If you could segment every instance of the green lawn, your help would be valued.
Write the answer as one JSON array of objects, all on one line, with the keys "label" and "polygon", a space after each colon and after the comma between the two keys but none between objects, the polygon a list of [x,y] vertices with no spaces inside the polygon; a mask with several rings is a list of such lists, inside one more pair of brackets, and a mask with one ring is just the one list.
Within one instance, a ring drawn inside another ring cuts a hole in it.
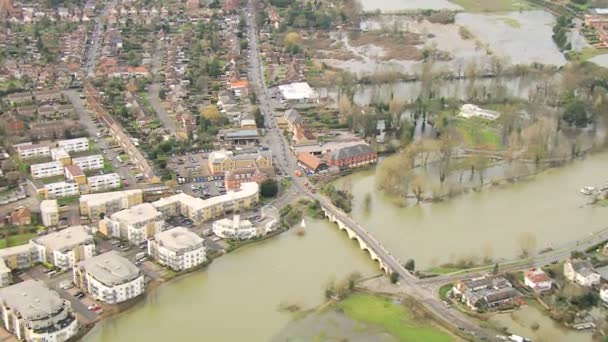
[{"label": "green lawn", "polygon": [[479,149],[498,150],[502,149],[502,142],[498,132],[491,126],[491,123],[482,119],[474,118],[467,119],[463,118],[457,118],[455,124],[463,139],[465,144],[470,148]]},{"label": "green lawn", "polygon": [[447,294],[453,287],[453,285],[451,284],[446,284],[439,289],[439,294],[441,299],[444,300],[447,298]]},{"label": "green lawn", "polygon": [[49,184],[64,181],[65,179],[66,178],[62,175],[58,175],[58,176],[49,177],[45,178],[41,178],[40,181],[44,184]]},{"label": "green lawn", "polygon": [[58,205],[61,206],[70,205],[68,204],[74,203],[78,201],[80,197],[80,195],[76,195],[74,196],[70,196],[58,198],[57,201]]},{"label": "green lawn", "polygon": [[451,2],[461,6],[465,11],[470,12],[504,12],[524,10],[528,10],[533,8],[533,6],[524,0],[450,0]]},{"label": "green lawn", "polygon": [[459,271],[461,270],[461,268],[451,267],[433,267],[435,268],[431,268],[425,271],[426,273],[439,274],[447,274]]},{"label": "green lawn", "polygon": [[374,296],[366,294],[353,294],[336,305],[345,312],[344,313],[353,319],[360,322],[379,326],[392,335],[401,341],[418,341],[433,342],[452,341],[455,339],[448,334],[428,324],[415,322],[410,311],[405,306],[395,303],[389,299]]},{"label": "green lawn", "polygon": [[516,29],[521,28],[521,24],[518,20],[511,18],[505,17],[507,18],[502,18],[502,21],[509,26]]},{"label": "green lawn", "polygon": [[0,239],[0,249],[10,247],[21,245],[28,243],[30,239],[31,239],[37,236],[35,233],[27,233],[23,234],[13,235],[4,239]]}]

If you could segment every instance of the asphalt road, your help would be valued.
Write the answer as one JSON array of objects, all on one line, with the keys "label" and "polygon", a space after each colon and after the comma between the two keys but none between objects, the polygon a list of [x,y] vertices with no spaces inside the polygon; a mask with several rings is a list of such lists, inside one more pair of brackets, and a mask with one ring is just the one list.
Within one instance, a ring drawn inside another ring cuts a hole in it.
[{"label": "asphalt road", "polygon": [[109,12],[112,7],[116,6],[117,0],[112,0],[114,1],[109,2],[100,13],[94,20],[94,26],[91,38],[91,44],[87,46],[87,51],[85,57],[84,71],[86,77],[94,77],[97,55],[102,38],[103,28],[103,18],[105,18]]},{"label": "asphalt road", "polygon": [[[152,106],[164,128],[170,131],[172,135],[177,136],[176,122],[168,113],[162,105],[162,101],[159,97],[159,92],[162,86],[157,82],[156,82],[148,86],[148,92],[151,106]],[[162,64],[163,48],[164,43],[160,40],[157,44],[156,50],[153,57],[151,71],[155,79],[159,79],[157,73]]]},{"label": "asphalt road", "polygon": [[[127,189],[135,188],[137,182],[131,171],[127,165],[127,162],[121,163],[116,160],[118,154],[113,150],[104,137],[96,137],[100,130],[95,123],[92,118],[89,111],[85,107],[85,100],[79,98],[80,94],[74,90],[65,90],[63,92],[69,99],[74,106],[76,112],[79,116],[79,122],[84,125],[91,138],[95,140],[97,144],[101,149],[107,151],[103,155],[113,166],[115,172],[128,181],[129,185],[124,187]],[[137,169],[133,169],[138,173]]]}]

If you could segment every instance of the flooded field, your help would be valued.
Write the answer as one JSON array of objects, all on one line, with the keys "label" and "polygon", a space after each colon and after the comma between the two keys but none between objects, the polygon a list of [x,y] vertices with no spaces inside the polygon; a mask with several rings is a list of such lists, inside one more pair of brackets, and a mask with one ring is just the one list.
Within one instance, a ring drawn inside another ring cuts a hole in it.
[{"label": "flooded field", "polygon": [[603,54],[594,57],[588,60],[600,66],[604,67],[608,67],[608,54]]},{"label": "flooded field", "polygon": [[[393,96],[404,100],[412,102],[421,94],[422,88],[421,82],[399,82],[395,83],[374,85],[359,85],[355,87],[353,99],[354,103],[359,106],[366,106],[372,103],[388,103]],[[516,98],[527,99],[530,92],[539,85],[539,81],[534,79],[523,77],[518,78],[504,79],[499,82],[506,88],[507,95]],[[437,95],[446,98],[455,98],[463,100],[467,99],[467,80],[458,80],[445,81]],[[330,99],[337,104],[340,94],[339,89],[333,88],[318,88],[317,90],[320,96]],[[476,85],[482,88],[485,87],[489,89],[493,88],[499,81],[488,78],[476,79]]]},{"label": "flooded field", "polygon": [[467,27],[475,37],[488,46],[495,53],[506,58],[512,64],[523,64],[540,63],[560,66],[566,64],[566,60],[552,40],[552,28],[555,18],[548,12],[536,10],[534,11],[512,12],[504,14],[482,14],[460,13],[456,15],[456,24]]},{"label": "flooded field", "polygon": [[581,332],[565,328],[558,323],[554,321],[547,315],[534,306],[524,306],[519,309],[511,313],[499,314],[494,315],[489,321],[500,327],[506,327],[511,333],[526,337],[536,342],[588,342],[592,341],[592,336],[591,332],[585,331]]},{"label": "flooded field", "polygon": [[360,0],[364,11],[369,12],[379,10],[384,13],[420,9],[428,9],[439,10],[443,9],[456,10],[462,9],[463,8],[446,0]]}]

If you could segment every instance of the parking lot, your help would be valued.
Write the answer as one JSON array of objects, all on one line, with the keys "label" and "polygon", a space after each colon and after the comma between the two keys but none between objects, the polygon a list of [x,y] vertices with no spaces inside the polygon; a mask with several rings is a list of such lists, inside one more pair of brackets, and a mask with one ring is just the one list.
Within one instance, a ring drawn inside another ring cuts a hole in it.
[{"label": "parking lot", "polygon": [[202,150],[194,153],[191,152],[173,155],[168,160],[167,167],[176,171],[176,173],[182,177],[186,178],[206,176],[210,176],[211,174],[208,165],[207,156],[208,158],[208,153]]}]

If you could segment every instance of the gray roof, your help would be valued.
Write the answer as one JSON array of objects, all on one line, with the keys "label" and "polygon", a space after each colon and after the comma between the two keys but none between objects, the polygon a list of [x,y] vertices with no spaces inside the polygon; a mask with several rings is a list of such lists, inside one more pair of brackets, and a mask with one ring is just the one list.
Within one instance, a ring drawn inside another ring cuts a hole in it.
[{"label": "gray roof", "polygon": [[65,229],[32,239],[34,243],[45,246],[54,251],[62,251],[71,249],[78,245],[90,243],[94,243],[93,236],[88,233],[83,226],[72,226]]},{"label": "gray roof", "polygon": [[115,251],[110,251],[94,257],[86,259],[78,263],[78,267],[85,270],[86,273],[107,286],[113,286],[122,284],[133,280],[141,276],[140,270],[135,265]]},{"label": "gray roof", "polygon": [[357,144],[359,145],[350,146],[341,148],[338,150],[331,153],[331,157],[335,160],[342,160],[361,155],[363,155],[375,152],[375,150],[370,146],[366,144]]},{"label": "gray roof", "polygon": [[204,240],[196,234],[183,227],[176,227],[171,229],[155,234],[154,238],[158,243],[166,248],[175,252],[194,250],[204,246]]},{"label": "gray roof", "polygon": [[286,110],[284,115],[287,120],[293,125],[294,125],[302,121],[302,118],[296,110],[292,108]]},{"label": "gray roof", "polygon": [[589,275],[597,273],[594,268],[592,264],[589,260],[572,260],[571,263],[573,270],[577,273],[585,277],[589,276]]},{"label": "gray roof", "polygon": [[14,285],[0,289],[0,301],[23,316],[25,318],[29,320],[34,319],[39,319],[51,316],[60,311],[64,306],[64,302],[60,297],[58,293],[50,289],[40,281],[30,279]]},{"label": "gray roof", "polygon": [[257,130],[236,130],[232,131],[226,132],[225,137],[228,138],[239,138],[254,137],[258,137],[259,135]]}]

